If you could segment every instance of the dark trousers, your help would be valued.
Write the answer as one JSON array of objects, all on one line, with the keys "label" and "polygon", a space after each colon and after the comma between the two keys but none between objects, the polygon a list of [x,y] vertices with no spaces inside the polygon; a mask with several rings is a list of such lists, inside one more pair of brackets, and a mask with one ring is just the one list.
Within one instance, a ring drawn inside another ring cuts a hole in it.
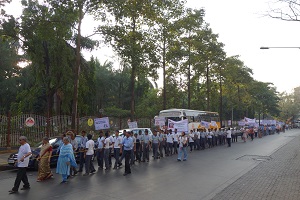
[{"label": "dark trousers", "polygon": [[135,153],[133,148],[131,151],[131,159],[130,163],[132,166],[135,162]]},{"label": "dark trousers", "polygon": [[173,142],[174,154],[178,154],[178,143],[179,142],[175,141]]},{"label": "dark trousers", "polygon": [[231,138],[227,138],[228,147],[231,147]]},{"label": "dark trousers", "polygon": [[93,171],[95,171],[94,166],[92,160],[93,155],[86,155],[85,162],[85,166],[86,170],[85,168],[87,174],[88,174]]},{"label": "dark trousers", "polygon": [[131,173],[130,165],[131,151],[132,150],[124,150],[124,152],[123,152],[125,156],[125,173]]},{"label": "dark trousers", "polygon": [[210,149],[212,146],[212,138],[208,138],[208,143]]},{"label": "dark trousers", "polygon": [[84,152],[83,151],[85,150],[80,150],[79,156],[80,156],[79,171],[82,171],[83,170],[84,162],[85,164]]},{"label": "dark trousers", "polygon": [[194,146],[194,142],[189,142],[190,150],[192,152]]},{"label": "dark trousers", "polygon": [[254,138],[254,134],[250,134],[251,140],[255,139]]},{"label": "dark trousers", "polygon": [[[162,157],[163,157],[163,149],[165,149],[165,142],[163,141],[162,140],[159,146],[159,156]],[[166,150],[165,151],[166,153]]]},{"label": "dark trousers", "polygon": [[205,148],[206,142],[206,138],[200,138],[200,145],[202,150],[206,149]]},{"label": "dark trousers", "polygon": [[119,161],[119,163],[120,165],[125,157],[124,148],[124,147],[123,145],[122,149],[123,151],[121,152],[123,152]]},{"label": "dark trousers", "polygon": [[111,165],[110,164],[109,160],[110,154],[110,149],[104,149],[104,157],[105,165],[106,169],[109,169]]},{"label": "dark trousers", "polygon": [[200,150],[200,139],[195,139],[194,144],[194,149]]},{"label": "dark trousers", "polygon": [[141,147],[140,143],[136,143],[136,160],[140,162],[141,160],[141,155],[142,151],[141,153]]},{"label": "dark trousers", "polygon": [[173,147],[173,143],[167,143],[167,147],[166,152],[167,155],[172,155]]},{"label": "dark trousers", "polygon": [[102,149],[98,149],[97,152],[97,156],[98,168],[99,166],[102,170],[103,167],[104,161],[104,150]]},{"label": "dark trousers", "polygon": [[149,160],[149,147],[147,143],[144,143],[143,146],[143,161],[147,160],[148,162]]},{"label": "dark trousers", "polygon": [[[109,161],[109,165],[111,168],[112,164],[112,161],[110,153],[109,154],[109,158],[108,156]],[[112,148],[109,148],[110,151],[108,152],[112,152]]]},{"label": "dark trousers", "polygon": [[15,180],[14,187],[11,189],[14,191],[18,191],[21,181],[22,181],[24,185],[23,187],[25,188],[29,188],[30,186],[29,181],[28,183],[28,178],[26,173],[26,169],[25,167],[23,168],[24,167],[19,167],[18,169],[17,176]]},{"label": "dark trousers", "polygon": [[119,163],[120,149],[121,148],[114,148],[114,155],[115,161],[114,168],[118,168],[117,167]]},{"label": "dark trousers", "polygon": [[153,143],[152,146],[154,159],[157,159],[158,157],[158,148],[159,144],[157,143]]}]

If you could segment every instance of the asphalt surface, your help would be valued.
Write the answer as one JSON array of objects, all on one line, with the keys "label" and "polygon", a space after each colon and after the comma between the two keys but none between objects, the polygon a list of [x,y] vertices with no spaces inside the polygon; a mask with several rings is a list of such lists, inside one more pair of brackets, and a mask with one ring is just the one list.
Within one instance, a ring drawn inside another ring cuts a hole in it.
[{"label": "asphalt surface", "polygon": [[16,174],[14,170],[0,172],[0,199],[52,199],[59,198],[60,200],[65,199],[79,200],[86,199],[99,199],[104,200],[108,199],[127,200],[141,199],[146,200],[160,199],[165,200],[171,199],[178,200],[189,199],[187,200],[212,199],[217,194],[219,195],[238,180],[265,160],[280,148],[287,144],[300,134],[300,130],[295,129],[278,135],[272,135],[244,143],[239,139],[239,143],[233,143],[231,149],[224,145],[202,151],[195,151],[189,154],[188,161],[184,162],[177,162],[175,156],[168,157],[158,160],[152,160],[148,163],[140,163],[132,167],[132,174],[125,177],[123,176],[124,168],[118,170],[102,171],[98,171],[93,175],[86,177],[79,175],[70,179],[69,183],[60,185],[61,177],[57,174],[53,179],[43,182],[36,182],[36,172],[32,171],[28,171],[31,190],[27,191],[21,191],[16,194],[9,195],[7,191],[12,188]]}]

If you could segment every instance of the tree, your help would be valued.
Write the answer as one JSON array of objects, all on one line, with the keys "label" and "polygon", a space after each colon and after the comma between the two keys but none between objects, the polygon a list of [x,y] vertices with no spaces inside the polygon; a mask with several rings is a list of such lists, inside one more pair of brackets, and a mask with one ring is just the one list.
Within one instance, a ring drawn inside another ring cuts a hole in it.
[{"label": "tree", "polygon": [[274,18],[286,21],[295,21],[299,22],[300,20],[300,4],[299,0],[277,0],[271,7],[270,11],[268,11],[267,15],[272,18]]},{"label": "tree", "polygon": [[130,85],[131,97],[131,117],[133,121],[135,113],[135,84],[137,76],[145,76],[158,66],[153,65],[152,59],[154,58],[151,49],[154,49],[153,43],[147,42],[150,34],[147,30],[147,27],[151,27],[157,15],[157,8],[161,5],[162,1],[149,1],[129,0],[127,1],[117,0],[115,1],[104,1],[104,4],[109,12],[114,18],[114,22],[100,27],[99,28],[105,37],[106,41],[111,44],[113,48],[126,64],[127,62],[131,69],[131,81]]}]

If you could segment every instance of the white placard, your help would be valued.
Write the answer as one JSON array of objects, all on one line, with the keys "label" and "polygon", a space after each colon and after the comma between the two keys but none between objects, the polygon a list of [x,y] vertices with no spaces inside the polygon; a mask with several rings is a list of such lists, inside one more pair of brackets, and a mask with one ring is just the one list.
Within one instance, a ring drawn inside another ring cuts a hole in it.
[{"label": "white placard", "polygon": [[165,118],[163,117],[156,117],[155,120],[155,126],[157,126],[161,127],[165,125]]},{"label": "white placard", "polygon": [[103,117],[105,118],[95,118],[94,121],[95,126],[95,130],[101,130],[108,129],[110,128],[109,119],[108,117]]},{"label": "white placard", "polygon": [[128,125],[129,129],[138,128],[138,125],[136,121],[132,122],[128,122]]},{"label": "white placard", "polygon": [[179,121],[175,121],[168,119],[168,129],[171,129],[173,132],[176,128],[179,133],[183,132],[188,133],[188,121],[187,119]]}]

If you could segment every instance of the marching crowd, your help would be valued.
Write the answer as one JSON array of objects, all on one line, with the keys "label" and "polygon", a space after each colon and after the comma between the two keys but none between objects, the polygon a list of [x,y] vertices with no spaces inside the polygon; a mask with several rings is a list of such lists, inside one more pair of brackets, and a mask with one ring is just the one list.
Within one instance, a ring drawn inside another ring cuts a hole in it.
[{"label": "marching crowd", "polygon": [[[80,144],[77,143],[74,133],[68,132],[62,135],[63,144],[59,148],[58,159],[56,173],[61,174],[62,178],[62,183],[67,183],[68,178],[77,174],[85,169],[84,177],[96,172],[92,158],[96,158],[99,170],[105,169],[106,170],[121,168],[123,159],[125,159],[125,171],[124,176],[131,174],[131,166],[138,162],[149,162],[149,152],[153,150],[153,160],[169,156],[177,155],[177,161],[186,161],[188,157],[188,149],[190,153],[195,150],[204,150],[207,148],[213,148],[216,146],[227,145],[231,148],[231,143],[237,142],[239,135],[245,143],[249,136],[252,140],[256,137],[261,137],[264,135],[274,134],[276,132],[285,131],[287,127],[283,126],[279,128],[275,126],[260,126],[258,127],[250,127],[238,129],[234,128],[206,129],[202,129],[192,130],[188,133],[169,130],[155,130],[151,136],[146,128],[143,134],[141,129],[138,133],[124,131],[121,137],[119,131],[115,131],[114,137],[108,133],[100,131],[99,136],[96,142],[93,139],[91,134],[86,135],[86,131],[82,131],[82,139]],[[17,164],[18,170],[14,186],[9,192],[11,194],[18,192],[21,181],[25,184],[20,190],[26,190],[31,188],[26,174],[26,168],[28,167],[29,159],[32,153],[26,137],[22,136],[19,140],[20,145]],[[38,159],[39,165],[37,181],[39,182],[51,178],[53,175],[50,168],[50,159],[52,155],[52,147],[49,143],[49,138],[45,137],[41,149]],[[77,165],[74,154],[78,148],[80,158],[78,172]]]}]

